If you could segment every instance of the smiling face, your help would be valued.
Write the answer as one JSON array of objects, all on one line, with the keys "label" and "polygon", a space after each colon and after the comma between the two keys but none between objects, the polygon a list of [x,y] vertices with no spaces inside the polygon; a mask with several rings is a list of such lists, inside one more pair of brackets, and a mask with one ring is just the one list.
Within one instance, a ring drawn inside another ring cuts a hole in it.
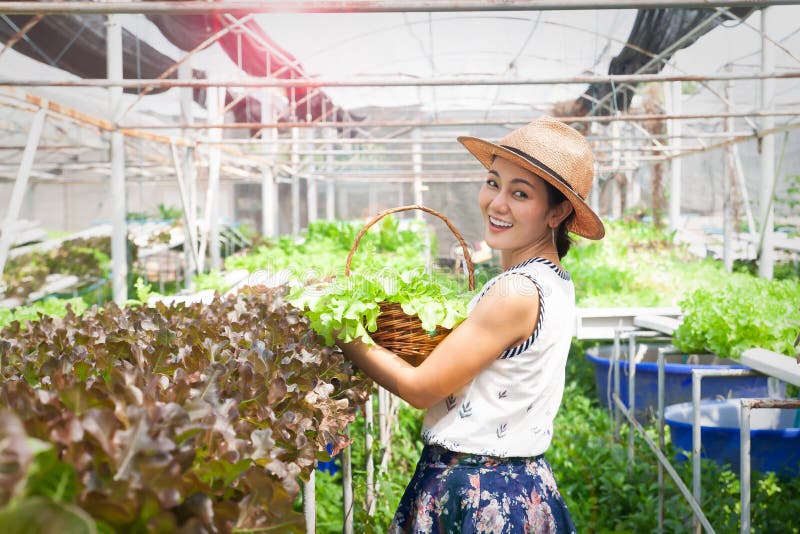
[{"label": "smiling face", "polygon": [[507,159],[496,157],[486,176],[486,180],[479,193],[479,204],[486,224],[485,239],[489,247],[501,251],[503,267],[507,268],[535,256],[541,256],[559,263],[552,236],[552,229],[557,227],[573,209],[567,200],[550,207],[547,183],[532,172]]}]

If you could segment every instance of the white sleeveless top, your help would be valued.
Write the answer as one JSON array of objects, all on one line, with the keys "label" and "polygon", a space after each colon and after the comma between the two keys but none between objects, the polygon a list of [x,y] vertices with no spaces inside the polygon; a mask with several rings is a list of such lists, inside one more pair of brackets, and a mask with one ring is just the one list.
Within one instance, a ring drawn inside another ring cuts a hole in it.
[{"label": "white sleeveless top", "polygon": [[513,286],[521,292],[538,292],[540,305],[539,319],[531,336],[520,345],[506,350],[466,386],[428,409],[423,422],[422,437],[426,444],[439,445],[452,451],[501,457],[530,457],[543,454],[550,445],[554,419],[563,395],[566,362],[572,337],[575,314],[574,288],[569,275],[548,260],[537,256],[507,270],[488,281],[480,293],[473,298],[468,307],[469,313],[491,286],[504,276],[518,277]]}]

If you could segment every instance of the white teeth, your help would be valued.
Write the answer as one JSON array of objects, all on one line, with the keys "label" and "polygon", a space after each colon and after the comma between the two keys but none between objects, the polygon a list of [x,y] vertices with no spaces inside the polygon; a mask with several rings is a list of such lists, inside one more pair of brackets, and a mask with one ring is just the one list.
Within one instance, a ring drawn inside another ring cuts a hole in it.
[{"label": "white teeth", "polygon": [[505,222],[494,218],[494,217],[489,216],[489,221],[493,224],[497,226],[506,227],[510,227],[513,225],[510,223]]}]

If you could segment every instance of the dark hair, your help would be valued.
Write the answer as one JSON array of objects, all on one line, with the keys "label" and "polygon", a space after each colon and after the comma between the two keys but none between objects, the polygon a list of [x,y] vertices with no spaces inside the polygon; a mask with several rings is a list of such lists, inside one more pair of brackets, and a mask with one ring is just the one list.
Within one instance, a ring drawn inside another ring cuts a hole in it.
[{"label": "dark hair", "polygon": [[[573,220],[575,213],[574,209],[561,223],[555,230],[555,243],[559,259],[563,258],[567,253],[574,242],[568,233],[567,228],[568,224]],[[548,206],[552,208],[564,201],[567,200],[564,194],[547,181],[543,180],[546,186],[548,201]]]}]

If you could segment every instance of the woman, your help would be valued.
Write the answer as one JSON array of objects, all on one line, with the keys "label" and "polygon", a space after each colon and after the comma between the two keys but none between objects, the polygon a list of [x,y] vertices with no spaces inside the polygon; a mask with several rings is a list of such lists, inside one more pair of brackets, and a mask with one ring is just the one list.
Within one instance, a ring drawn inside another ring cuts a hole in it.
[{"label": "woman", "polygon": [[415,473],[402,498],[391,527],[391,532],[574,532],[574,526],[543,455],[551,442],[553,422],[563,394],[565,365],[574,326],[574,289],[569,276],[559,264],[571,245],[568,231],[594,240],[604,237],[604,225],[585,202],[593,179],[594,159],[588,142],[576,130],[552,118],[542,117],[504,137],[498,144],[472,137],[459,137],[459,141],[489,170],[478,199],[486,227],[485,239],[491,248],[499,250],[504,272],[489,281],[470,304],[468,317],[446,337],[420,366],[414,367],[381,346],[368,346],[358,341],[340,345],[345,355],[374,380],[418,408],[427,409],[423,425],[424,448]]}]

